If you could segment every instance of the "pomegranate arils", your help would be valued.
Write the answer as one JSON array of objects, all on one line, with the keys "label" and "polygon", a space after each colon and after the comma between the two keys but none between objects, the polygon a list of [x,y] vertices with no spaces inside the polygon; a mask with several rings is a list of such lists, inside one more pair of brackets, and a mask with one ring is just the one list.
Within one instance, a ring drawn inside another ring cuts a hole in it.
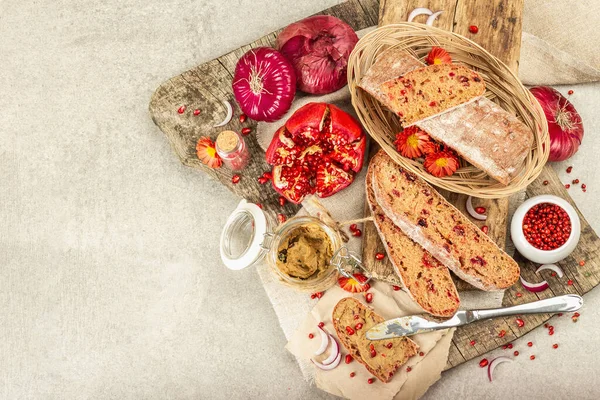
[{"label": "pomegranate arils", "polygon": [[261,209],[263,209],[263,207],[261,203],[256,203],[257,206]]},{"label": "pomegranate arils", "polygon": [[363,325],[362,323],[359,323],[355,325],[355,329],[358,330],[362,329]]},{"label": "pomegranate arils", "polygon": [[357,224],[351,224],[349,228],[351,232],[356,231],[358,228]]},{"label": "pomegranate arils", "polygon": [[478,33],[478,27],[476,25],[473,25],[469,26],[469,32],[473,33],[474,34]]},{"label": "pomegranate arils", "polygon": [[511,343],[510,342],[507,346],[508,349],[512,349],[513,348],[513,344]]},{"label": "pomegranate arils", "polygon": [[525,324],[525,323],[521,318],[517,318],[516,321],[517,324],[520,328],[524,326]]},{"label": "pomegranate arils", "polygon": [[522,293],[518,292],[516,293],[516,297],[520,298],[521,296],[522,298]]},{"label": "pomegranate arils", "polygon": [[347,333],[349,334],[347,335],[354,335],[355,332],[353,328],[349,326],[345,326],[347,327],[345,328]]},{"label": "pomegranate arils", "polygon": [[355,377],[356,373],[355,375],[355,372],[351,372],[350,375],[351,378]]},{"label": "pomegranate arils", "polygon": [[475,210],[478,214],[485,214],[486,212],[486,208],[484,207],[476,207]]},{"label": "pomegranate arils", "polygon": [[375,380],[374,378],[370,378],[367,380],[368,384],[373,384]]},{"label": "pomegranate arils", "polygon": [[406,370],[407,372],[411,372],[412,370],[412,366],[411,368],[410,366],[406,368]]},{"label": "pomegranate arils", "polygon": [[572,184],[578,184],[579,183],[579,179],[574,179],[572,182]]},{"label": "pomegranate arils", "polygon": [[572,166],[569,166],[566,170],[567,173],[571,173],[573,168]]},{"label": "pomegranate arils", "polygon": [[322,291],[320,292],[316,292],[315,295],[319,300],[323,295],[325,293]]},{"label": "pomegranate arils", "polygon": [[244,123],[247,119],[247,115],[245,114],[241,114],[239,117],[239,121],[240,123]]},{"label": "pomegranate arils", "polygon": [[530,360],[534,360],[535,359],[535,355],[531,355],[530,358]]},{"label": "pomegranate arils", "polygon": [[200,110],[199,109],[195,109],[193,112],[193,113],[194,116],[198,116],[200,114]]},{"label": "pomegranate arils", "polygon": [[552,348],[553,347],[555,349],[556,349],[560,346],[557,344],[553,344]]},{"label": "pomegranate arils", "polygon": [[183,114],[185,112],[186,108],[186,107],[187,106],[183,105],[179,107],[177,111],[179,114]]},{"label": "pomegranate arils", "polygon": [[470,343],[471,346],[473,346],[477,343],[476,342],[475,340],[471,340]]},{"label": "pomegranate arils", "polygon": [[257,180],[261,185],[267,183],[268,181],[269,180],[265,178],[261,176],[262,177],[257,178]]},{"label": "pomegranate arils", "polygon": [[286,200],[285,197],[281,196],[280,196],[278,200],[279,200],[279,202],[280,206],[284,206],[286,204]]},{"label": "pomegranate arils", "polygon": [[570,184],[566,184],[564,185],[566,189],[569,189],[570,188]]},{"label": "pomegranate arils", "polygon": [[571,222],[567,213],[564,209],[557,205],[549,203],[542,203],[534,206],[528,210],[523,220],[522,227],[523,232],[526,239],[531,245],[540,250],[553,250],[562,246],[567,240],[571,233]]},{"label": "pomegranate arils", "polygon": [[286,222],[287,218],[285,215],[281,214],[277,214],[277,218],[279,223],[283,223]]},{"label": "pomegranate arils", "polygon": [[324,322],[319,322],[318,326],[319,328],[323,328],[324,326]]},{"label": "pomegranate arils", "polygon": [[484,367],[486,367],[489,363],[489,361],[485,358],[483,359],[479,362],[479,366],[483,368]]},{"label": "pomegranate arils", "polygon": [[569,279],[567,282],[568,285],[573,285],[573,280]]},{"label": "pomegranate arils", "polygon": [[393,346],[394,345],[390,342],[391,343],[387,343],[385,346],[389,349],[391,349]]},{"label": "pomegranate arils", "polygon": [[392,288],[394,291],[400,291],[401,289],[401,287],[396,285],[393,285]]},{"label": "pomegranate arils", "polygon": [[362,231],[361,230],[357,228],[356,230],[352,232],[352,235],[356,237],[361,237],[362,233]]},{"label": "pomegranate arils", "polygon": [[379,260],[380,261],[384,259],[385,258],[385,254],[381,253],[376,253],[375,256],[376,260]]},{"label": "pomegranate arils", "polygon": [[486,234],[488,234],[489,230],[488,226],[485,225],[481,227],[481,230]]},{"label": "pomegranate arils", "polygon": [[533,345],[533,343],[532,342],[528,342],[527,345],[528,347],[532,347]]},{"label": "pomegranate arils", "polygon": [[568,95],[573,95],[574,91],[573,90],[569,90],[568,93]]},{"label": "pomegranate arils", "polygon": [[352,362],[353,360],[353,359],[352,355],[348,354],[345,357],[345,363],[348,364]]},{"label": "pomegranate arils", "polygon": [[313,339],[314,338],[314,334],[313,333],[309,333],[308,337],[310,338],[308,339]]},{"label": "pomegranate arils", "polygon": [[519,351],[514,351],[513,355],[514,353],[514,356],[518,356],[519,355]]},{"label": "pomegranate arils", "polygon": [[365,299],[367,303],[371,303],[373,299],[373,293],[369,293],[371,292],[367,293],[366,292]]},{"label": "pomegranate arils", "polygon": [[587,186],[585,185],[587,184],[581,184],[581,188],[585,190]]},{"label": "pomegranate arils", "polygon": [[245,135],[249,134],[251,132],[251,128],[247,127],[246,127],[241,130],[241,132],[244,136]]},{"label": "pomegranate arils", "polygon": [[237,184],[240,180],[240,176],[236,174],[237,175],[233,175],[231,180],[233,184]]},{"label": "pomegranate arils", "polygon": [[505,330],[501,330],[498,335],[498,337],[502,338],[503,337],[505,336],[506,332]]},{"label": "pomegranate arils", "polygon": [[424,352],[419,352],[419,356],[423,357],[424,356]]},{"label": "pomegranate arils", "polygon": [[582,266],[586,265],[585,264],[585,262],[586,261],[583,260],[579,261],[579,265]]},{"label": "pomegranate arils", "polygon": [[543,183],[543,185],[548,185],[549,183],[549,181],[548,180],[544,180]]}]

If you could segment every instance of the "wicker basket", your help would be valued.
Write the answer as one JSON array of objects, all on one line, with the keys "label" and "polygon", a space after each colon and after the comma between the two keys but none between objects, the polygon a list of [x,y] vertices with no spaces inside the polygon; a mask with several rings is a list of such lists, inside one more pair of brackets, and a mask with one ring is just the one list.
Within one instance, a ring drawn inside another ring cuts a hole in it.
[{"label": "wicker basket", "polygon": [[[525,189],[540,173],[548,158],[549,152],[549,136],[545,116],[539,104],[511,70],[502,62],[475,43],[464,37],[444,30],[415,23],[400,23],[381,27],[364,36],[357,44],[349,59],[348,70],[348,80],[354,108],[363,125],[368,132],[391,157],[404,168],[420,176],[431,184],[450,191],[483,198],[495,198],[504,197]],[[392,47],[401,47],[420,60],[425,58],[432,46],[439,46],[449,52],[454,62],[463,64],[475,70],[483,77],[487,88],[485,96],[516,116],[534,132],[534,144],[519,173],[506,187],[476,167],[463,161],[458,171],[450,177],[438,178],[428,173],[420,162],[401,156],[395,149],[393,143],[396,133],[401,131],[401,126],[396,116],[367,93],[357,86],[363,75],[375,61],[378,55]]]}]

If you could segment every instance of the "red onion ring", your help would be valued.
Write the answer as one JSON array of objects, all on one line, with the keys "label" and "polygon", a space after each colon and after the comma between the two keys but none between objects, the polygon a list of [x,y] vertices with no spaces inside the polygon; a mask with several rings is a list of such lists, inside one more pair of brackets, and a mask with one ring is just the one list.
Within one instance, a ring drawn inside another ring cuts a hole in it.
[{"label": "red onion ring", "polygon": [[523,287],[527,290],[531,292],[540,292],[546,290],[549,286],[549,284],[545,280],[539,283],[531,283],[525,280],[521,277],[520,278]]},{"label": "red onion ring", "polygon": [[430,9],[422,7],[418,7],[420,8],[416,8],[412,11],[411,12],[408,17],[407,22],[412,22],[414,18],[420,15],[426,15],[431,16],[433,13]]},{"label": "red onion ring", "polygon": [[332,345],[332,349],[331,354],[321,363],[324,365],[328,365],[335,361],[336,357],[340,354],[340,351],[339,346],[336,340],[331,335],[327,335],[329,336],[329,341]]},{"label": "red onion ring", "polygon": [[426,25],[431,26],[433,26],[434,21],[438,18],[439,15],[443,13],[443,11],[444,10],[433,13],[431,16],[429,16],[426,22]]},{"label": "red onion ring", "polygon": [[493,373],[496,367],[500,364],[506,362],[513,362],[513,360],[505,356],[499,356],[491,361],[488,366],[488,377],[490,382],[492,382],[493,378]]},{"label": "red onion ring", "polygon": [[467,197],[466,205],[466,209],[470,216],[477,220],[484,221],[487,219],[487,216],[476,212],[472,204],[472,196]]},{"label": "red onion ring", "polygon": [[223,104],[224,104],[227,110],[227,114],[224,120],[218,124],[212,126],[215,127],[220,127],[225,125],[231,121],[233,114],[233,110],[231,105],[228,100],[223,100]]},{"label": "red onion ring", "polygon": [[341,353],[338,353],[336,358],[335,358],[333,362],[327,365],[318,362],[313,359],[310,360],[319,368],[323,370],[331,370],[337,367],[339,364],[341,360]]},{"label": "red onion ring", "polygon": [[330,335],[326,333],[323,329],[319,327],[319,330],[321,338],[321,342],[320,346],[314,354],[319,355],[323,353],[327,349],[329,342]]},{"label": "red onion ring", "polygon": [[564,274],[562,269],[558,266],[554,264],[543,264],[536,270],[536,274],[539,274],[540,271],[545,270],[551,270],[555,272],[560,277],[558,278],[562,278]]}]

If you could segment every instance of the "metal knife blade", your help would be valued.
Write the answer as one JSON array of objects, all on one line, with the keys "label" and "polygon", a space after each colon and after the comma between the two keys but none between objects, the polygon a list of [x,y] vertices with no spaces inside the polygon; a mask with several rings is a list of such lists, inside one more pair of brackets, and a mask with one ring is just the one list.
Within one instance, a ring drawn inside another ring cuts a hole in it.
[{"label": "metal knife blade", "polygon": [[401,317],[385,321],[374,326],[366,332],[366,338],[370,340],[376,340],[389,339],[437,330],[460,326],[469,323],[473,321],[473,313],[470,311],[459,311],[451,318],[441,322],[430,316],[422,315],[417,315]]},{"label": "metal knife blade", "polygon": [[415,334],[465,325],[475,321],[498,317],[510,316],[520,314],[571,312],[578,310],[583,304],[583,300],[580,296],[573,294],[569,294],[504,308],[479,310],[459,311],[451,318],[447,320],[440,320],[428,315],[417,315],[401,317],[385,321],[374,326],[366,332],[366,338],[370,340],[381,340],[413,335]]}]

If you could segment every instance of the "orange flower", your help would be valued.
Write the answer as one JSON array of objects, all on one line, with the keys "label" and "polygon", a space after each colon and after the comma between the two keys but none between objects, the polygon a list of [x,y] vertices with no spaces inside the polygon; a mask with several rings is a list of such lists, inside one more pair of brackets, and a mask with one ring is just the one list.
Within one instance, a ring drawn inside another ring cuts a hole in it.
[{"label": "orange flower", "polygon": [[428,135],[421,129],[415,126],[411,126],[396,135],[395,145],[397,150],[402,156],[413,159],[421,156],[431,150],[432,143]]},{"label": "orange flower", "polygon": [[338,279],[338,283],[340,287],[346,291],[353,293],[358,293],[366,291],[371,287],[368,283],[363,283],[367,281],[367,277],[361,273],[357,273],[353,274],[354,278],[348,278],[341,275]]},{"label": "orange flower", "polygon": [[458,157],[452,152],[447,150],[443,150],[427,155],[424,162],[424,166],[427,171],[433,175],[437,177],[451,176],[458,168],[459,164]]},{"label": "orange flower", "polygon": [[452,64],[452,59],[448,52],[442,48],[438,47],[433,47],[426,58],[426,62],[428,65],[441,64]]},{"label": "orange flower", "polygon": [[211,168],[217,168],[221,167],[222,163],[221,159],[217,153],[214,142],[210,138],[206,137],[203,137],[198,140],[196,147],[197,153],[198,158],[206,165]]}]

